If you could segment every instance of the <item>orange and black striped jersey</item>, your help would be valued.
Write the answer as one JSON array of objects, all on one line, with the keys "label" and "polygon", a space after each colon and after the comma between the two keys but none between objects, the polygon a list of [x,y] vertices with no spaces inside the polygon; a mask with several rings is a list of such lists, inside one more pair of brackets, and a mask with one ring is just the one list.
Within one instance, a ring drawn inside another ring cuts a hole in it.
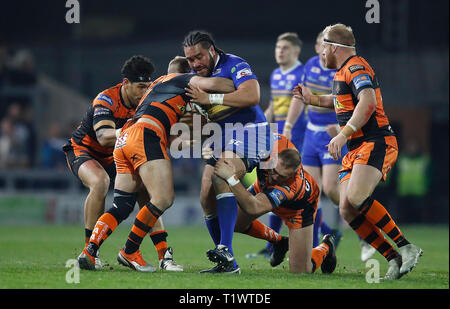
[{"label": "orange and black striped jersey", "polygon": [[350,150],[354,149],[359,146],[362,142],[379,138],[386,136],[396,136],[390,125],[387,117],[384,111],[380,87],[374,71],[364,58],[354,55],[347,59],[335,75],[333,84],[334,106],[337,115],[337,119],[341,129],[345,126],[351,117],[358,103],[358,95],[363,89],[370,88],[375,90],[377,104],[375,112],[371,116],[365,125],[349,137],[347,145]]},{"label": "orange and black striped jersey", "polygon": [[135,108],[128,108],[124,105],[124,101],[121,95],[122,82],[115,86],[99,93],[85,114],[80,124],[72,134],[71,142],[85,147],[92,152],[91,154],[101,157],[113,156],[114,147],[104,147],[99,144],[94,127],[98,126],[97,130],[107,127],[112,127],[108,125],[102,125],[101,121],[114,121],[116,129],[121,128],[135,113]]},{"label": "orange and black striped jersey", "polygon": [[[314,206],[317,201],[320,191],[318,186],[313,178],[303,168],[302,164],[301,164],[295,176],[291,177],[284,184],[274,185],[269,183],[269,174],[267,169],[257,169],[257,178],[254,184],[248,189],[250,193],[255,195],[261,192],[265,194],[271,203],[273,208],[276,209],[280,207],[296,210],[305,209],[314,209]],[[278,153],[287,148],[296,148],[285,136],[276,133],[276,141],[277,145],[273,147]]]},{"label": "orange and black striped jersey", "polygon": [[186,106],[191,99],[185,94],[185,90],[194,74],[186,74],[172,73],[174,74],[165,75],[160,77],[152,83],[140,102],[133,118],[135,120],[141,117],[149,118],[157,123],[163,130],[166,137],[170,134],[170,129],[173,124],[177,122],[181,116],[185,113]]}]

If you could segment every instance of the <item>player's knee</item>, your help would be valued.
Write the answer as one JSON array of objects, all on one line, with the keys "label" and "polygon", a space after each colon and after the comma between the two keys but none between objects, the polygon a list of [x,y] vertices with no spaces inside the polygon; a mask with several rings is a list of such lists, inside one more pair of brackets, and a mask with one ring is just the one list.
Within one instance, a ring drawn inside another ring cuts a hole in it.
[{"label": "player's knee", "polygon": [[339,213],[340,215],[346,222],[350,222],[354,219],[355,215],[355,208],[347,202],[341,202],[339,206]]},{"label": "player's knee", "polygon": [[360,192],[356,191],[351,191],[347,193],[347,198],[348,202],[352,207],[357,208],[363,202],[367,199],[367,196],[364,194]]},{"label": "player's knee", "polygon": [[294,273],[312,273],[312,268],[313,270],[312,263],[309,261],[302,261],[298,262],[292,261],[292,263],[290,259],[289,270],[289,272]]},{"label": "player's knee", "polygon": [[336,182],[328,181],[323,181],[322,188],[324,194],[328,196],[333,195],[338,191],[338,187]]},{"label": "player's knee", "polygon": [[119,190],[114,190],[114,194],[113,207],[108,210],[107,212],[114,216],[119,224],[129,216],[133,210],[136,202],[136,197],[137,199],[136,193],[130,193]]},{"label": "player's knee", "polygon": [[110,181],[109,176],[105,175],[105,176],[94,178],[89,187],[90,191],[94,192],[97,194],[106,196],[109,189],[110,183]]},{"label": "player's knee", "polygon": [[151,198],[151,203],[156,206],[156,207],[162,211],[164,211],[172,206],[172,205],[174,201],[174,193],[172,192],[170,193],[165,194],[167,195],[156,196]]}]

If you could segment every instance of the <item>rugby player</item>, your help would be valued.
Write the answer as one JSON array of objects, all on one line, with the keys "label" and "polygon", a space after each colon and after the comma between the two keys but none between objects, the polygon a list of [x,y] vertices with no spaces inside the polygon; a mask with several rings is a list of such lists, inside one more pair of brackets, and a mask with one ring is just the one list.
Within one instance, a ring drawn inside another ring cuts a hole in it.
[{"label": "rugby player", "polygon": [[[186,93],[192,101],[201,105],[207,109],[209,120],[219,124],[222,132],[222,143],[214,143],[216,155],[207,161],[202,177],[200,200],[204,213],[206,224],[211,237],[216,247],[206,253],[210,261],[227,266],[220,268],[222,273],[240,273],[240,269],[234,257],[232,247],[233,233],[238,210],[237,202],[227,183],[222,179],[214,175],[214,167],[215,163],[227,157],[238,170],[244,171],[238,178],[245,176],[245,171],[250,172],[261,161],[269,157],[273,143],[270,128],[259,105],[260,99],[260,88],[257,78],[248,63],[240,57],[226,53],[217,48],[211,35],[203,31],[193,31],[187,34],[183,42],[184,53],[192,70],[202,76],[224,77],[233,81],[236,90],[230,93],[215,93],[209,94],[196,87],[190,87]],[[200,273],[215,273],[219,268],[213,267]]]},{"label": "rugby player", "polygon": [[[125,245],[119,252],[117,258],[120,264],[142,272],[152,272],[157,269],[145,261],[139,249],[141,243],[146,234],[152,229],[159,218],[173,204],[174,194],[172,171],[169,157],[166,150],[171,126],[176,123],[185,112],[189,99],[185,94],[185,89],[190,83],[208,91],[230,92],[234,90],[233,84],[228,79],[198,77],[193,74],[186,74],[172,73],[161,77],[154,81],[141,100],[131,121],[127,128],[123,129],[115,144],[114,155],[117,172],[115,183],[115,190],[120,193],[120,198],[114,199],[114,206],[103,215],[97,222],[89,243],[83,250],[78,260],[81,268],[94,270],[96,252],[121,221],[129,215],[132,209],[130,205],[134,204],[136,193],[143,183],[150,197],[149,201],[140,209]],[[174,65],[178,62],[174,59],[170,64]],[[171,65],[169,65],[168,71],[173,72]]]},{"label": "rugby player", "polygon": [[[343,159],[342,168],[339,172],[340,186],[340,200],[339,207],[341,216],[345,219],[360,237],[372,245],[389,262],[389,267],[384,279],[398,279],[414,268],[423,252],[422,249],[408,241],[383,205],[371,197],[372,193],[379,182],[385,180],[388,173],[397,159],[398,151],[397,140],[384,111],[380,87],[374,71],[365,59],[356,55],[355,40],[352,29],[342,24],[329,25],[324,29],[323,48],[322,52],[326,68],[337,69],[334,79],[332,95],[313,95],[309,89],[300,84],[294,88],[294,94],[306,104],[321,107],[335,108],[340,131],[330,142],[327,146],[330,154],[336,161],[341,155],[341,149],[346,143],[349,151]],[[384,236],[382,231],[398,246],[398,252]]]},{"label": "rugby player", "polygon": [[336,266],[337,261],[335,253],[334,238],[331,234],[325,235],[321,244],[313,248],[313,226],[320,194],[319,188],[314,180],[303,168],[300,154],[293,144],[284,136],[277,134],[277,156],[272,160],[276,160],[275,168],[269,169],[257,169],[257,180],[247,191],[237,179],[235,167],[227,160],[218,162],[215,167],[215,174],[228,182],[232,191],[239,203],[240,209],[236,224],[236,231],[263,239],[267,238],[267,230],[263,224],[256,219],[265,213],[273,212],[282,218],[289,229],[289,238],[274,235],[274,249],[270,262],[272,266],[276,266],[282,262],[287,251],[289,250],[289,270],[293,273],[313,273],[319,266],[324,273],[332,273]]},{"label": "rugby player", "polygon": [[[301,109],[297,110],[299,116],[295,121],[287,122],[286,117],[293,99],[292,92],[293,87],[300,82],[304,71],[304,66],[299,60],[301,50],[303,43],[299,38],[297,33],[291,32],[286,32],[278,36],[275,47],[275,61],[280,66],[273,71],[270,78],[271,98],[269,105],[265,112],[266,119],[270,122],[274,120],[278,127],[277,133],[282,134],[284,129],[289,133],[289,137],[301,154],[306,123],[306,113],[303,112],[303,104],[297,104]],[[282,218],[271,212],[269,218],[269,226],[279,234],[282,226]],[[264,249],[255,254],[248,254],[247,257],[254,257],[261,255],[269,257],[273,249],[272,245],[269,241]]]},{"label": "rugby player", "polygon": [[[113,147],[117,137],[124,124],[134,115],[135,109],[151,82],[151,76],[154,71],[154,67],[150,60],[142,56],[133,56],[124,63],[121,72],[123,76],[122,82],[113,87],[99,93],[87,111],[79,127],[74,131],[70,140],[63,148],[70,170],[89,190],[84,206],[85,240],[87,246],[95,225],[100,216],[104,213],[105,200],[110,184],[114,180],[116,172],[113,156]],[[163,259],[167,248],[167,233],[160,219],[150,235],[160,258]],[[141,207],[149,199],[147,193],[141,190],[137,199]],[[96,267],[101,269],[101,260],[96,256]]]},{"label": "rugby player", "polygon": [[[338,179],[337,174],[341,166],[342,159],[334,160],[328,152],[326,146],[329,142],[338,132],[336,114],[332,109],[310,106],[308,109],[308,116],[302,151],[302,161],[305,169],[316,181],[321,190],[335,205],[339,205],[339,198]],[[318,95],[331,93],[333,81],[336,70],[326,68],[321,53],[323,33],[319,33],[316,39],[315,50],[317,55],[308,60],[305,64],[301,83],[311,90],[312,93]],[[332,230],[323,219],[321,206],[319,202],[314,228],[313,245],[317,246],[319,242],[319,230],[324,234],[331,234],[335,235],[337,247],[342,234],[340,230]],[[294,100],[290,106],[286,121],[289,123],[296,123],[298,116],[304,108],[304,104],[299,100]],[[289,138],[291,135],[291,131],[295,134],[295,128],[285,127],[283,134]],[[347,153],[344,145],[343,154]]]}]

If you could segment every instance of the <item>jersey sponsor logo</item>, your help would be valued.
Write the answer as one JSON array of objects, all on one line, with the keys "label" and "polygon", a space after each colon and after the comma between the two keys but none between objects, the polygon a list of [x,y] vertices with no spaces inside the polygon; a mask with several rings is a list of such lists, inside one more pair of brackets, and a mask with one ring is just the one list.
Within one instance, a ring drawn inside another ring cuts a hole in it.
[{"label": "jersey sponsor logo", "polygon": [[282,75],[280,74],[274,74],[273,79],[274,80],[280,80],[282,77]]},{"label": "jersey sponsor logo", "polygon": [[315,66],[314,65],[311,69],[311,72],[318,74],[320,74],[321,71],[320,68],[319,68]]},{"label": "jersey sponsor logo", "polygon": [[236,69],[237,68],[240,66],[247,65],[248,67],[248,63],[244,61],[242,62],[241,62],[235,65]]},{"label": "jersey sponsor logo", "polygon": [[273,189],[269,194],[270,196],[277,206],[279,206],[285,199],[286,201],[286,196],[281,190],[277,189]]},{"label": "jersey sponsor logo", "polygon": [[105,101],[106,102],[110,105],[112,106],[113,104],[113,100],[108,96],[104,94],[100,94],[97,98],[99,100]]},{"label": "jersey sponsor logo", "polygon": [[286,77],[287,80],[295,80],[296,79],[296,75],[292,74],[288,74]]},{"label": "jersey sponsor logo", "polygon": [[353,65],[348,68],[351,73],[353,73],[359,70],[365,70],[365,67],[362,65]]},{"label": "jersey sponsor logo", "polygon": [[112,114],[112,111],[110,109],[103,107],[96,107],[94,111],[93,117],[96,117],[104,115],[108,115]]},{"label": "jersey sponsor logo", "polygon": [[367,85],[371,85],[372,87],[372,83],[369,75],[367,74],[363,74],[359,75],[354,78],[353,79],[353,83],[355,87],[357,90],[362,87]]},{"label": "jersey sponsor logo", "polygon": [[245,68],[241,70],[239,70],[236,74],[236,79],[239,79],[243,77],[252,75],[253,74],[250,68]]},{"label": "jersey sponsor logo", "polygon": [[212,75],[216,75],[220,73],[221,73],[222,68],[217,68],[213,73]]}]

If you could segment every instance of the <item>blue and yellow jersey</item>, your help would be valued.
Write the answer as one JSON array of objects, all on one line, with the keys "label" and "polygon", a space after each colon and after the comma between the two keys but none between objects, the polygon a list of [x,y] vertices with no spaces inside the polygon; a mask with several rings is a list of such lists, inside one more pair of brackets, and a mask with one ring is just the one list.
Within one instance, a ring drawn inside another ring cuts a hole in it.
[{"label": "blue and yellow jersey", "polygon": [[[210,107],[207,111],[209,120],[219,123],[222,127],[226,123],[240,123],[244,124],[251,123],[261,123],[266,121],[263,111],[259,105],[255,106],[240,108],[220,105]],[[219,56],[219,60],[212,73],[211,77],[221,77],[231,79],[234,83],[236,89],[244,82],[251,79],[257,79],[250,66],[245,60],[235,55],[220,53]]]},{"label": "blue and yellow jersey", "polygon": [[[336,70],[329,69],[325,68],[321,65],[319,56],[314,56],[304,65],[304,74],[302,78],[302,83],[311,90],[312,93],[316,95],[331,94],[333,85],[333,82]],[[309,120],[312,124],[319,125],[337,124],[336,114],[333,110],[326,108],[322,108],[314,106],[309,106],[308,113]]]},{"label": "blue and yellow jersey", "polygon": [[301,82],[301,78],[303,74],[303,67],[302,63],[298,61],[289,71],[283,72],[280,67],[276,69],[272,72],[270,80],[271,90],[271,102],[273,106],[274,115],[274,119],[279,125],[279,132],[282,133],[283,128],[289,109],[290,103],[292,99],[292,90],[297,84]]}]

